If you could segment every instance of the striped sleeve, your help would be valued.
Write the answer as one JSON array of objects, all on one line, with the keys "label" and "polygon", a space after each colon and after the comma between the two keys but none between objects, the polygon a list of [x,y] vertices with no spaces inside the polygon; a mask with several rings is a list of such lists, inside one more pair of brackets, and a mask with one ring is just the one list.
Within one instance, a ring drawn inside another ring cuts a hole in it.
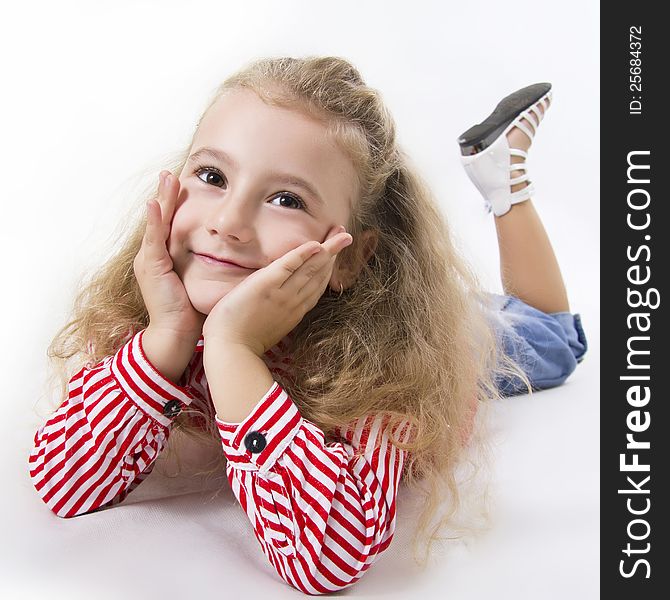
[{"label": "striped sleeve", "polygon": [[62,404],[36,432],[29,458],[29,471],[31,480],[40,497],[58,517],[73,517],[118,504],[147,477],[153,468],[155,460],[169,437],[170,425],[183,406],[191,403],[193,396],[190,389],[176,385],[161,375],[147,359],[142,346],[143,330],[137,333],[112,356],[106,357],[96,365],[82,368],[69,380],[67,397]]},{"label": "striped sleeve", "polygon": [[[254,533],[270,563],[285,582],[306,594],[318,595],[337,591],[355,584],[390,544],[396,524],[396,495],[406,453],[389,442],[387,433],[381,431],[381,419],[366,418],[345,431],[342,437],[346,442],[325,443],[324,431],[301,416],[295,404],[279,384],[275,382],[242,423],[226,423],[215,417],[227,461],[226,472],[233,492],[252,524]],[[408,428],[406,424],[399,437],[404,441]],[[382,442],[374,449],[378,436]]]}]

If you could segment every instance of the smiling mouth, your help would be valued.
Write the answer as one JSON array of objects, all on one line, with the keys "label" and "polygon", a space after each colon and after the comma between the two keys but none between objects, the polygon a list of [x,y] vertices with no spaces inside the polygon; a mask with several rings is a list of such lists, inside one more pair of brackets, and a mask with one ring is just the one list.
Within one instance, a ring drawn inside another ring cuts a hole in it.
[{"label": "smiling mouth", "polygon": [[194,253],[197,259],[203,263],[214,267],[218,267],[224,269],[234,270],[241,271],[253,271],[253,269],[241,266],[231,262],[218,260],[209,256],[196,253]]}]

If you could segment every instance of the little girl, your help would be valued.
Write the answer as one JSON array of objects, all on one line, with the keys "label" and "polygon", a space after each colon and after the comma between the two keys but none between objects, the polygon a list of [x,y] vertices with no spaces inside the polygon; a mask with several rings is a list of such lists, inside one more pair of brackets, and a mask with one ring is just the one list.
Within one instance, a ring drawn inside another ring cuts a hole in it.
[{"label": "little girl", "polygon": [[[549,84],[533,85],[507,97],[483,123],[468,130],[459,140],[466,170],[494,213],[500,243],[504,296],[486,293],[453,246],[446,221],[430,191],[396,141],[394,123],[378,92],[368,87],[351,63],[336,57],[260,59],[225,80],[203,115],[187,150],[160,175],[159,191],[148,200],[146,218],[133,226],[123,247],[77,297],[71,321],[57,333],[48,355],[61,361],[62,402],[36,432],[29,462],[31,480],[41,498],[58,517],[74,517],[120,504],[153,470],[157,458],[177,430],[218,446],[220,461],[212,471],[224,472],[267,558],[284,581],[309,595],[333,592],[353,585],[392,542],[399,482],[429,484],[419,531],[423,533],[446,496],[458,501],[454,472],[468,444],[478,404],[503,396],[561,384],[582,358],[587,346],[578,316],[571,314],[556,260],[530,199],[532,192],[524,161],[534,133],[550,104]],[[428,540],[448,521],[444,516]]]}]

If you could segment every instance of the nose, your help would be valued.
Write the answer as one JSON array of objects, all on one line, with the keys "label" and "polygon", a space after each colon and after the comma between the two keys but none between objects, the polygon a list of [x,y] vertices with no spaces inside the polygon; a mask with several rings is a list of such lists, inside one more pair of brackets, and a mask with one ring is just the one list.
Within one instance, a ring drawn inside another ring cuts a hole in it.
[{"label": "nose", "polygon": [[252,238],[254,215],[258,205],[251,193],[240,190],[234,191],[230,190],[222,197],[216,201],[207,218],[206,225],[209,232],[224,237],[233,237],[243,242]]}]

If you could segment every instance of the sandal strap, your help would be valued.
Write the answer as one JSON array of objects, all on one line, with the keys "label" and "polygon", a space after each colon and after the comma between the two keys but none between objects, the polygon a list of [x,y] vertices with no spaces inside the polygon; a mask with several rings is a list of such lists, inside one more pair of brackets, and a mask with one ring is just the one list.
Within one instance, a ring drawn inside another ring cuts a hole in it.
[{"label": "sandal strap", "polygon": [[513,204],[529,199],[534,193],[534,187],[531,181],[528,181],[528,185],[522,189],[517,191],[510,194],[510,203]]},{"label": "sandal strap", "polygon": [[537,118],[537,124],[538,126],[543,117],[536,105],[533,105],[530,110],[534,113]]},{"label": "sandal strap", "polygon": [[510,176],[515,171],[523,171],[522,174],[516,177],[510,177],[510,185],[514,185],[528,180],[528,176],[527,165],[524,163],[515,163],[510,166]]},{"label": "sandal strap", "polygon": [[516,156],[521,157],[525,159],[529,158],[527,152],[523,151],[524,150],[513,148],[509,148],[509,152],[512,156]]},{"label": "sandal strap", "polygon": [[[530,131],[521,121],[521,119],[526,117],[526,113],[522,113],[518,119],[518,122],[515,122],[515,126],[520,129],[523,133],[527,135],[529,139],[532,143],[535,131]],[[535,130],[534,124],[531,124],[534,130]],[[532,119],[527,119],[530,121]]]},{"label": "sandal strap", "polygon": [[[518,115],[514,122],[513,126],[518,127],[529,139],[532,142],[537,130],[537,128],[542,120],[544,115],[539,109],[536,103]],[[539,102],[545,113],[548,107],[548,101],[545,106],[545,102],[551,97],[550,94]],[[522,121],[524,119],[528,122],[532,130],[527,127]],[[530,115],[534,115],[535,119]]]},{"label": "sandal strap", "polygon": [[539,125],[539,123],[536,123],[535,119],[531,117],[532,107],[530,107],[523,112],[522,115],[531,126],[534,134],[537,133],[537,128]]}]

